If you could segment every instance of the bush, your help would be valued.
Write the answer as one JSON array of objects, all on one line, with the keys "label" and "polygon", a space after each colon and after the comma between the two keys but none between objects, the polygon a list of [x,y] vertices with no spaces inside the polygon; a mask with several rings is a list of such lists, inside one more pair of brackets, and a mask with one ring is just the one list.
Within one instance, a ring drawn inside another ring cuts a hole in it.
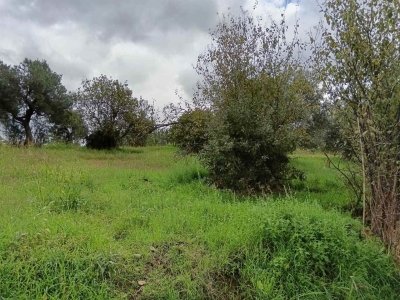
[{"label": "bush", "polygon": [[248,248],[245,254],[235,255],[242,258],[240,262],[234,261],[231,265],[237,270],[230,270],[230,274],[238,274],[240,286],[246,298],[270,299],[398,299],[400,292],[400,272],[389,255],[385,254],[382,245],[370,237],[364,237],[361,233],[362,227],[359,222],[335,212],[327,212],[318,206],[307,204],[286,202],[272,204],[263,227],[259,231],[258,236],[252,248]]},{"label": "bush", "polygon": [[86,138],[86,145],[88,148],[101,150],[102,149],[113,149],[117,147],[118,145],[117,139],[117,135],[115,134],[104,131],[98,130],[91,134]]},{"label": "bush", "polygon": [[[209,170],[210,177],[213,183],[222,188],[227,188],[235,191],[248,193],[269,192],[279,190],[292,175],[291,169],[288,164],[289,160],[288,154],[295,149],[296,137],[289,115],[294,116],[297,112],[294,104],[292,108],[288,108],[289,103],[294,103],[297,97],[294,87],[297,79],[293,78],[283,86],[279,86],[279,79],[262,76],[257,79],[245,80],[239,91],[234,91],[235,95],[228,95],[221,105],[216,111],[210,129],[209,142],[202,153],[202,159]],[[287,89],[286,94],[288,98],[281,98],[280,94],[285,87]]]},{"label": "bush", "polygon": [[211,113],[206,110],[197,109],[185,113],[178,119],[178,123],[172,126],[170,134],[172,142],[180,148],[183,152],[187,154],[194,153],[199,153],[204,147],[208,140],[208,127],[211,115]]},{"label": "bush", "polygon": [[315,102],[314,88],[294,54],[298,49],[299,41],[295,38],[290,42],[286,38],[287,27],[284,20],[278,23],[273,22],[267,29],[262,21],[245,13],[241,16],[223,19],[211,36],[213,42],[205,54],[201,55],[198,60],[197,71],[202,76],[195,102],[208,104],[213,112],[209,135],[209,141],[202,154],[203,161],[209,170],[210,178],[216,186],[244,193],[270,192],[282,188],[286,180],[291,176],[290,172],[288,154],[294,150],[297,141],[296,132],[298,125],[308,112],[308,107]]}]

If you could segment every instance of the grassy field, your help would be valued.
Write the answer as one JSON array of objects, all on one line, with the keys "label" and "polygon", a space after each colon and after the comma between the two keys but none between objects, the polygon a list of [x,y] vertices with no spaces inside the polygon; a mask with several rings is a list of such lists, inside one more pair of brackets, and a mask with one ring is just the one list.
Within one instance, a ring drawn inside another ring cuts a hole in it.
[{"label": "grassy field", "polygon": [[74,147],[50,146],[42,148],[11,148],[0,144],[0,299],[400,299],[400,273],[379,242],[362,234],[361,224],[346,211],[353,198],[335,172],[326,165],[324,156],[317,153],[298,152],[293,156],[292,163],[306,173],[306,181],[293,183],[284,196],[244,198],[225,191],[218,191],[204,182],[206,172],[194,157],[179,157],[173,147],[151,147],[113,151],[95,151]]}]

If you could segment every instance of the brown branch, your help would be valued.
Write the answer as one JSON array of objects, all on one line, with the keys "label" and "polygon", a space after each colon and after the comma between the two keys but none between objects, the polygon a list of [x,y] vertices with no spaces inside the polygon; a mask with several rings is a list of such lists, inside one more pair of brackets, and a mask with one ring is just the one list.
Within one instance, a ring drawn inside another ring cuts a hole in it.
[{"label": "brown branch", "polygon": [[167,127],[178,124],[180,123],[177,121],[168,123],[161,124],[157,124],[153,126],[150,132],[150,133],[155,131],[161,128]]},{"label": "brown branch", "polygon": [[334,169],[338,171],[345,179],[346,180],[356,196],[358,201],[360,201],[362,197],[362,192],[359,186],[357,186],[355,178],[355,174],[353,173],[351,177],[342,170],[339,165],[335,164],[333,161],[325,151],[324,154],[327,159],[329,163],[329,165],[332,165]]}]

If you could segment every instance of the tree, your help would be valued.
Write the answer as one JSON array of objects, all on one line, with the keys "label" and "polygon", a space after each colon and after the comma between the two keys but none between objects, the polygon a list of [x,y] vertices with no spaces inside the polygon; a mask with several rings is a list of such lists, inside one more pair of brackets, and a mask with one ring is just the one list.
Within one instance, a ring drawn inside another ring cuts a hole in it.
[{"label": "tree", "polygon": [[270,26],[265,26],[262,20],[253,18],[248,12],[238,17],[225,17],[211,34],[212,43],[207,51],[199,57],[196,69],[202,80],[198,85],[198,91],[195,97],[196,104],[210,107],[213,113],[209,134],[209,141],[202,154],[203,161],[208,168],[211,180],[219,187],[247,193],[258,192],[266,192],[282,188],[285,182],[291,175],[288,154],[295,149],[296,139],[295,130],[307,112],[310,96],[313,92],[313,87],[297,56],[301,46],[295,31],[293,40],[286,39],[288,29],[283,18],[280,23],[272,22]]},{"label": "tree", "polygon": [[57,74],[51,70],[46,61],[33,60],[25,59],[21,64],[14,66],[9,66],[0,61],[0,116],[3,123],[11,124],[14,129],[21,127],[25,137],[25,145],[32,144],[34,140],[31,123],[34,118],[38,120],[42,118],[46,119],[49,123],[55,123],[60,117],[72,104],[71,98],[68,96],[66,88],[61,84],[61,75]]},{"label": "tree", "polygon": [[[333,128],[333,121],[334,121],[330,112],[330,107],[329,103],[324,102],[319,104],[319,98],[314,106],[310,111],[308,118],[303,121],[298,127],[296,131],[299,141],[298,146],[304,149],[308,149],[312,150],[329,148],[331,142],[326,140],[328,135]],[[329,143],[328,147],[327,141]]]},{"label": "tree", "polygon": [[69,109],[64,112],[64,114],[60,114],[60,120],[50,128],[51,135],[57,140],[62,141],[66,143],[80,142],[85,138],[87,134],[87,130],[84,123],[83,119],[80,113],[74,109]]},{"label": "tree", "polygon": [[76,95],[76,105],[78,110],[82,116],[89,134],[86,139],[88,147],[99,149],[115,148],[124,143],[134,144],[132,145],[142,144],[149,133],[153,130],[154,124],[152,117],[154,108],[142,99],[133,98],[131,91],[126,83],[122,83],[104,75],[88,80],[84,80],[81,87]]},{"label": "tree", "polygon": [[207,110],[197,108],[186,112],[181,115],[175,124],[171,126],[170,132],[170,136],[173,143],[179,147],[183,152],[187,154],[194,153],[199,153],[203,149],[205,145],[208,141],[208,128],[211,117],[211,112]]},{"label": "tree", "polygon": [[322,42],[315,45],[316,66],[320,72],[326,93],[336,104],[340,117],[341,130],[348,142],[347,147],[351,148],[352,160],[358,165],[362,175],[363,195],[363,218],[365,225],[369,224],[373,232],[382,238],[386,245],[395,250],[400,258],[400,175],[399,171],[400,139],[400,33],[400,1],[363,0],[326,0],[323,9],[327,27],[322,29]]}]

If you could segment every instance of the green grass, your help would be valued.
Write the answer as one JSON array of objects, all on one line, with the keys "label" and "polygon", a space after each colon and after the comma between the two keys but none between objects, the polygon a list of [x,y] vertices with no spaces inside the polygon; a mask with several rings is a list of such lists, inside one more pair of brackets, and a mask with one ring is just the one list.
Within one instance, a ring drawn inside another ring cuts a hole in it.
[{"label": "green grass", "polygon": [[[304,151],[299,151],[293,155],[292,162],[295,167],[305,172],[306,179],[303,181],[298,180],[293,183],[291,192],[295,197],[301,201],[307,201],[316,202],[325,208],[330,209],[334,208],[343,211],[356,205],[353,193],[349,190],[340,174],[329,164],[327,159],[322,153],[312,153]],[[333,158],[336,162],[337,162],[337,158]]]},{"label": "green grass", "polygon": [[294,183],[285,197],[255,198],[242,198],[225,191],[219,191],[203,183],[206,172],[194,157],[179,157],[173,147],[151,147],[110,151],[97,151],[57,145],[40,148],[12,148],[0,145],[0,299],[273,299],[397,299],[400,292],[400,273],[378,241],[362,237],[360,222],[351,218],[344,209],[352,198],[334,171],[325,165],[323,155],[297,152],[292,162],[306,173],[307,181]]}]

